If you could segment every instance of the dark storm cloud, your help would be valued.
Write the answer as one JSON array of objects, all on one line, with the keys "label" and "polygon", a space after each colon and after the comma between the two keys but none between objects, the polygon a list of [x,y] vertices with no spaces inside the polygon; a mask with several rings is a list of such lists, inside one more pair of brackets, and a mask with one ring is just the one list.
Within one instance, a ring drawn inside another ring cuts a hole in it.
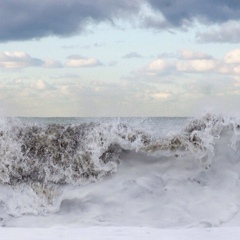
[{"label": "dark storm cloud", "polygon": [[199,43],[200,42],[212,42],[227,43],[225,42],[232,43],[239,43],[240,41],[240,21],[239,23],[233,22],[230,21],[221,25],[220,27],[216,28],[211,28],[207,30],[204,32],[198,32],[196,36]]},{"label": "dark storm cloud", "polygon": [[121,16],[130,15],[138,9],[139,5],[137,0],[128,1],[126,0],[117,1],[107,0],[50,0],[44,1],[34,0],[10,0],[6,1],[1,1],[0,6],[0,41],[19,40],[23,40],[53,35],[62,36],[67,36],[79,33],[85,26],[88,22],[112,21],[113,18],[117,18]]},{"label": "dark storm cloud", "polygon": [[231,20],[240,20],[240,0],[208,0],[204,1],[196,0],[149,0],[149,4],[151,5],[153,9],[158,10],[162,13],[165,18],[171,25],[176,26],[181,26],[187,22],[191,22],[192,20],[196,19],[201,22],[206,23],[222,23]]},{"label": "dark storm cloud", "polygon": [[223,23],[232,20],[240,20],[240,0],[205,0],[207,1],[193,0],[104,0],[45,0],[41,1],[37,0],[0,0],[0,42],[15,40],[24,40],[49,36],[69,36],[79,34],[90,23],[98,23],[103,21],[107,21],[113,23],[117,19],[123,19],[128,20],[133,16],[140,17],[142,3],[146,3],[156,11],[159,16],[165,16],[163,21],[151,17],[146,14],[143,18],[142,25],[147,28],[152,28],[165,29],[171,27],[177,27],[182,28],[188,26],[194,19],[205,24],[214,23]]}]

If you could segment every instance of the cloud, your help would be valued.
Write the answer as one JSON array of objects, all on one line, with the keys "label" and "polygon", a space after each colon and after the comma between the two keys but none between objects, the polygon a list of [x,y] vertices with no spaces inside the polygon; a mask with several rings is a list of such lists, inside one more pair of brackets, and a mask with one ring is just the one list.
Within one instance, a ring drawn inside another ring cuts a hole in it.
[{"label": "cloud", "polygon": [[50,90],[55,89],[52,85],[43,80],[40,79],[36,81],[33,86],[33,89],[39,90],[41,91],[46,90]]},{"label": "cloud", "polygon": [[[183,0],[179,1],[161,0],[123,0],[119,1],[107,0],[50,0],[46,1],[24,0],[20,1],[16,0],[10,1],[2,1],[0,11],[0,42],[9,41],[36,39],[49,36],[57,36],[66,37],[76,35],[84,31],[89,24],[97,24],[103,22],[107,22],[117,24],[119,19],[128,21],[132,23],[140,22],[140,26],[147,28],[168,29],[174,27],[182,28],[187,26],[191,26],[193,22],[197,21],[207,25],[211,23],[221,24],[230,21],[239,21],[240,17],[240,2],[235,0],[210,0],[203,3],[198,0]],[[199,34],[202,40],[212,39],[213,35],[207,34]],[[234,34],[234,41],[239,41],[238,34]],[[231,30],[230,36],[235,33]]]},{"label": "cloud", "polygon": [[163,74],[167,74],[171,72],[174,67],[174,64],[172,62],[166,61],[162,59],[158,59],[151,62],[145,67],[139,70],[138,73],[153,76]]},{"label": "cloud", "polygon": [[211,56],[210,55],[198,52],[187,51],[185,50],[180,53],[180,57],[176,64],[176,70],[182,72],[188,72],[195,73],[200,72],[198,73],[211,72],[216,74],[220,74],[235,75],[239,74],[240,54],[240,49],[235,49],[226,53],[223,59],[215,59]]},{"label": "cloud", "polygon": [[156,92],[151,94],[151,97],[156,100],[169,99],[167,98],[171,97],[172,93],[167,91],[159,91],[161,92]]},{"label": "cloud", "polygon": [[226,22],[230,20],[240,20],[240,1],[231,0],[227,1],[223,0],[209,0],[203,3],[202,1],[196,0],[183,0],[179,1],[159,0],[148,0],[149,4],[151,5],[153,9],[158,10],[172,26],[180,26],[188,24],[193,21],[197,20],[205,24],[210,22],[211,23],[221,23]]},{"label": "cloud", "polygon": [[80,68],[85,67],[94,67],[103,65],[98,59],[94,58],[88,58],[77,55],[71,55],[73,56],[69,56],[67,62],[65,64],[66,67]]},{"label": "cloud", "polygon": [[65,64],[63,64],[59,61],[51,59],[44,60],[37,58],[35,58],[31,56],[25,52],[13,52],[5,51],[7,52],[0,53],[0,68],[9,69],[17,69],[31,67],[55,68],[70,67],[94,67],[103,65],[98,59],[94,58],[90,58],[84,57],[77,55],[72,55],[68,57],[68,59]]},{"label": "cloud", "polygon": [[215,60],[197,59],[198,60],[183,61],[179,61],[176,65],[177,70],[181,72],[208,72],[216,69],[217,63]]},{"label": "cloud", "polygon": [[130,1],[126,0],[119,1],[105,0],[61,0],[57,1],[53,0],[44,1],[26,0],[19,1],[15,0],[11,1],[5,1],[1,2],[0,15],[0,41],[19,40],[24,40],[55,35],[60,36],[69,36],[77,34],[83,30],[88,23],[98,23],[104,21],[114,22],[112,20],[121,17],[127,18],[127,16],[131,16],[132,13],[137,12],[140,6],[139,0],[134,0]]},{"label": "cloud", "polygon": [[227,43],[225,42],[232,43],[239,43],[240,41],[240,23],[236,21],[231,21],[224,23],[217,27],[213,27],[205,31],[199,32],[196,35],[198,42],[212,42]]},{"label": "cloud", "polygon": [[146,28],[164,29],[165,29],[169,27],[171,27],[171,26],[166,20],[162,19],[158,19],[154,17],[148,16],[147,16],[143,18],[142,22],[142,26]]},{"label": "cloud", "polygon": [[127,58],[125,59],[132,58],[143,58],[143,56],[136,52],[131,52],[126,54],[121,58]]},{"label": "cloud", "polygon": [[184,50],[179,53],[177,58],[169,60],[159,58],[151,62],[145,67],[139,70],[138,73],[149,76],[171,75],[173,74],[175,75],[185,73],[193,73],[197,74],[206,73],[218,74],[229,75],[235,76],[240,74],[240,49],[235,49],[225,54],[224,58],[220,59],[215,59],[211,56],[207,54],[199,52],[195,52],[187,50]]},{"label": "cloud", "polygon": [[0,53],[0,68],[4,68],[8,69],[15,68],[23,68],[33,66],[40,66],[44,64],[45,63],[41,60],[40,59],[31,57],[31,56],[24,52],[11,52],[5,51],[7,52]]},{"label": "cloud", "polygon": [[227,63],[240,64],[240,49],[237,49],[233,50],[227,53],[224,57],[224,61]]},{"label": "cloud", "polygon": [[213,57],[209,55],[204,53],[198,52],[187,50],[183,50],[181,51],[180,51],[179,55],[180,59],[188,60],[192,60],[195,59],[193,60],[200,59],[198,60],[205,59],[212,59]]},{"label": "cloud", "polygon": [[161,72],[166,70],[166,68],[167,70],[170,64],[167,64],[169,63],[161,59],[157,59],[159,60],[156,60],[152,62],[148,65],[148,70],[153,71]]}]

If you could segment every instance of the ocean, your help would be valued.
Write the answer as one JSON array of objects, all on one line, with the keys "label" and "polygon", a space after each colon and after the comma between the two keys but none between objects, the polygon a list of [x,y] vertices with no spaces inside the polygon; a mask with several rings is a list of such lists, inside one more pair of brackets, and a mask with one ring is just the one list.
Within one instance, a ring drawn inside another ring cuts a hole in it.
[{"label": "ocean", "polygon": [[1,118],[0,124],[0,223],[2,227],[13,228],[86,227],[147,227],[160,229],[179,228],[204,228],[237,226],[240,222],[239,208],[240,204],[240,118],[207,113],[197,118]]}]

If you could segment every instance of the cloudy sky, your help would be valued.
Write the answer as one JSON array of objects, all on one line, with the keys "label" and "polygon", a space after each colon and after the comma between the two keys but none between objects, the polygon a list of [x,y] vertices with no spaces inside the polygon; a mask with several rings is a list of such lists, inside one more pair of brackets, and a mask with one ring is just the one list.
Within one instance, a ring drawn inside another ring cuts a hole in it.
[{"label": "cloudy sky", "polygon": [[43,1],[35,0],[0,0],[0,114],[11,116],[37,116],[41,117],[62,116],[180,116],[189,116],[194,115],[201,111],[209,111],[235,113],[239,111],[240,97],[240,0],[234,0],[130,0],[47,0]]}]

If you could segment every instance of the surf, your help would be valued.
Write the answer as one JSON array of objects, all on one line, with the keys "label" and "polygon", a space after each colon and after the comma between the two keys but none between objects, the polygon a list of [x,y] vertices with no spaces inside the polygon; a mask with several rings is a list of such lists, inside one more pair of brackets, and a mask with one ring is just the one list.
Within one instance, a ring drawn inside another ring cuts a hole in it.
[{"label": "surf", "polygon": [[[0,152],[1,156],[0,171],[0,181],[2,226],[47,226],[55,223],[59,224],[86,225],[106,225],[117,226],[123,223],[128,226],[138,226],[142,224],[146,226],[163,227],[219,226],[225,224],[238,216],[239,206],[239,179],[240,173],[239,155],[240,129],[239,119],[235,117],[226,117],[214,114],[206,114],[200,118],[188,119],[175,131],[169,126],[168,132],[164,131],[159,132],[155,129],[157,125],[145,120],[132,122],[118,119],[107,121],[92,121],[70,124],[53,123],[49,124],[42,124],[22,121],[18,119],[4,119],[0,125]],[[160,118],[157,123],[161,125]]]}]

